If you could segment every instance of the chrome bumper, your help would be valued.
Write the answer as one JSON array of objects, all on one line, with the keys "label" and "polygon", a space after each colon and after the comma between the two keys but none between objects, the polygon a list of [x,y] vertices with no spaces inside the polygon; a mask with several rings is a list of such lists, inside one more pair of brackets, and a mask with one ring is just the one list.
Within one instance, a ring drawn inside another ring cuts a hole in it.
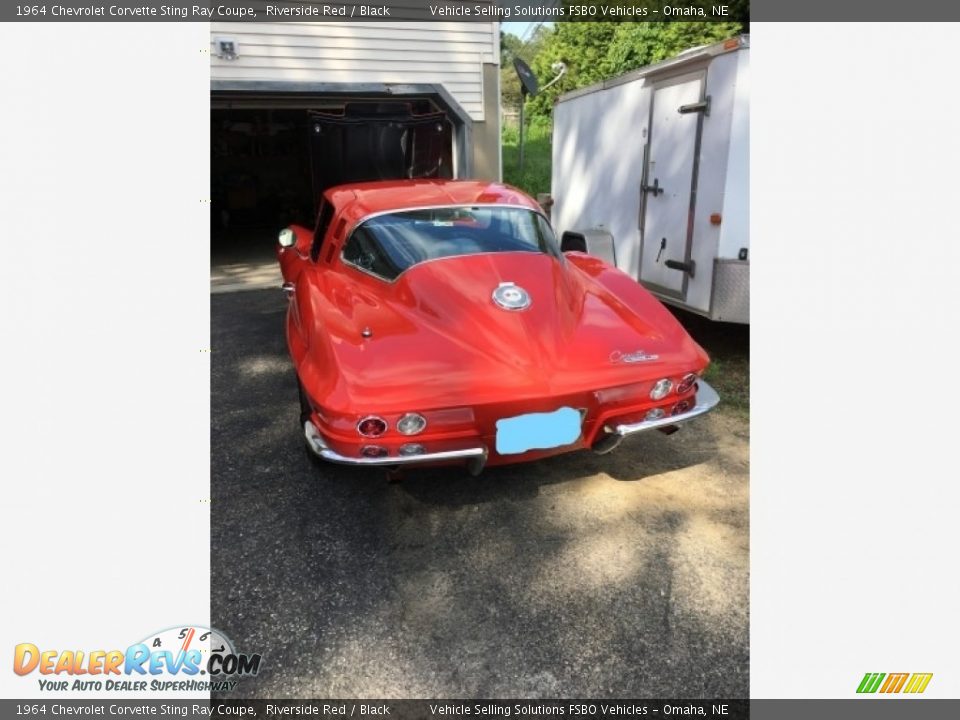
[{"label": "chrome bumper", "polygon": [[390,466],[422,464],[455,460],[470,460],[472,465],[482,468],[486,461],[488,450],[484,447],[474,447],[451,451],[429,453],[407,456],[389,456],[372,458],[362,457],[350,457],[344,456],[329,448],[311,421],[304,422],[304,432],[309,448],[319,457],[330,462],[348,465],[365,466]]},{"label": "chrome bumper", "polygon": [[[311,421],[304,422],[304,435],[310,450],[319,457],[327,461],[340,464],[358,466],[382,466],[389,467],[461,460],[466,461],[469,472],[476,475],[481,472],[487,461],[488,451],[486,447],[479,446],[450,451],[438,452],[407,456],[363,457],[349,457],[339,454],[328,446]],[[711,386],[701,379],[697,383],[697,391],[693,407],[684,413],[630,424],[605,425],[603,429],[607,436],[594,443],[593,449],[599,453],[611,452],[625,436],[640,432],[679,425],[707,413],[719,403],[720,397]]]},{"label": "chrome bumper", "polygon": [[659,428],[673,426],[689,421],[710,411],[719,403],[720,399],[715,390],[701,378],[697,383],[697,390],[694,406],[686,412],[653,420],[645,420],[637,423],[621,424],[612,427],[604,426],[606,431],[621,437],[636,433]]}]

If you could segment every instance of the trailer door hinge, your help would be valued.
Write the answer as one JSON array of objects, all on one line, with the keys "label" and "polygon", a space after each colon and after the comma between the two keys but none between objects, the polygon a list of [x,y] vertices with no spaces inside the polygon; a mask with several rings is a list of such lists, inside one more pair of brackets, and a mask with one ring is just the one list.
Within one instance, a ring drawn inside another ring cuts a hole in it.
[{"label": "trailer door hinge", "polygon": [[709,116],[710,112],[711,96],[707,96],[704,100],[699,102],[683,105],[678,108],[678,113],[683,114],[687,114],[697,112],[703,112],[705,116]]}]

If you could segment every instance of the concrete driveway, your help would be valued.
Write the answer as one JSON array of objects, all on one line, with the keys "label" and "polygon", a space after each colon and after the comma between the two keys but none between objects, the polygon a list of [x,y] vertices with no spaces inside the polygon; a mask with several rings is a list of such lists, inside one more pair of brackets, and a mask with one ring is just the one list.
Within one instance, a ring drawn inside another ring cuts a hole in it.
[{"label": "concrete driveway", "polygon": [[656,433],[631,439],[607,457],[584,452],[526,465],[488,469],[477,479],[455,470],[415,472],[398,484],[387,484],[383,473],[328,466],[319,470],[306,458],[299,430],[296,384],[283,339],[284,300],[278,289],[212,295],[212,625],[226,632],[240,650],[264,655],[259,676],[242,681],[235,695],[248,698],[559,697],[735,698],[748,696],[748,429],[745,420],[718,411],[669,437]]}]

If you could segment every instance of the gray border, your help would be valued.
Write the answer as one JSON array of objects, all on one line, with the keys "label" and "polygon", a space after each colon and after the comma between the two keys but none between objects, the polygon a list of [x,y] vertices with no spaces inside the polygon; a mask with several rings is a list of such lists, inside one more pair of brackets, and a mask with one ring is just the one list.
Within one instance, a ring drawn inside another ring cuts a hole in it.
[{"label": "gray border", "polygon": [[873,696],[838,700],[750,700],[750,720],[940,720],[960,717],[960,699],[896,698]]}]

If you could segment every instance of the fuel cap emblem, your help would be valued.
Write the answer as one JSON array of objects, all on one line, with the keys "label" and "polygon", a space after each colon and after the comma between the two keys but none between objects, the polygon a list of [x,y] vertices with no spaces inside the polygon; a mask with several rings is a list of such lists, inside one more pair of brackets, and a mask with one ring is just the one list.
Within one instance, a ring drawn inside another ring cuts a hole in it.
[{"label": "fuel cap emblem", "polygon": [[529,293],[524,289],[511,282],[500,283],[494,291],[492,296],[495,303],[502,308],[508,310],[522,310],[528,308],[532,302]]}]

